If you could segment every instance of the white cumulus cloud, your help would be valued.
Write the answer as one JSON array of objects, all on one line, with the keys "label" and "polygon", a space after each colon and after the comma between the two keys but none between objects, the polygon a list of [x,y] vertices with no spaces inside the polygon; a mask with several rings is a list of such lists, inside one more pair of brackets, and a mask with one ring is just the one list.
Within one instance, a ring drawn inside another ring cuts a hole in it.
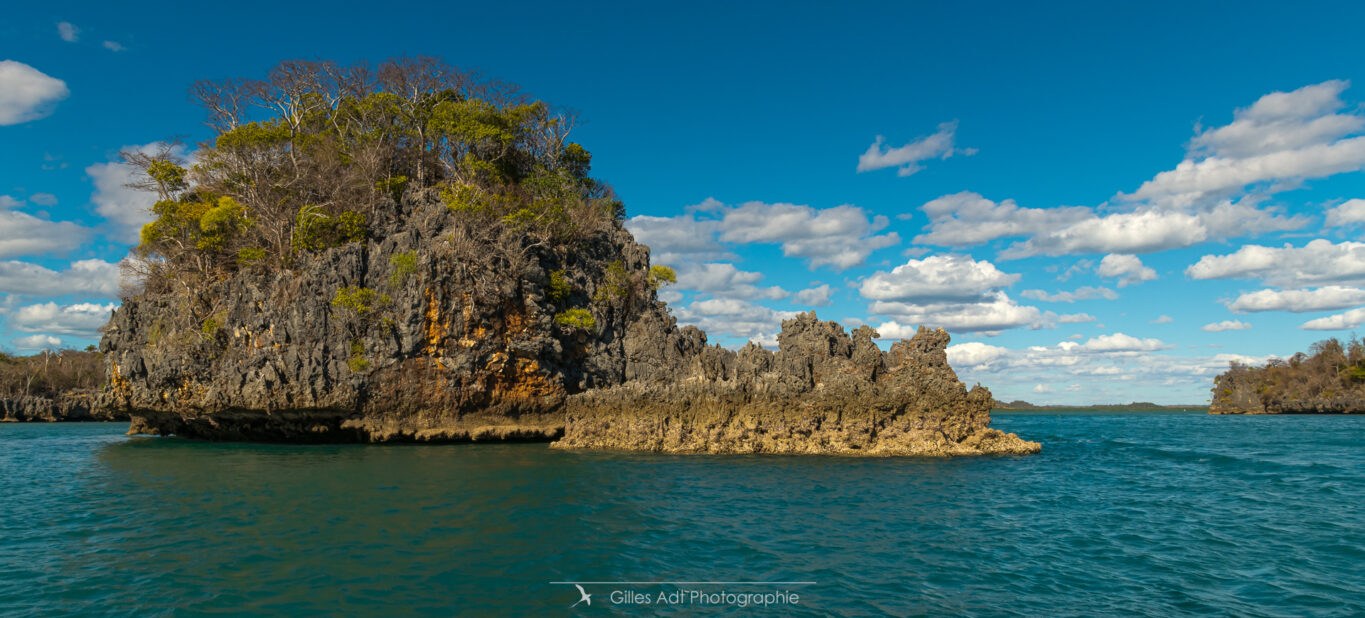
[{"label": "white cumulus cloud", "polygon": [[1347,81],[1333,80],[1287,92],[1276,92],[1263,96],[1249,107],[1235,110],[1233,123],[1202,131],[1192,139],[1188,156],[1172,170],[1162,172],[1143,184],[1132,194],[1119,194],[1119,199],[1186,206],[1235,195],[1251,185],[1274,183],[1287,188],[1302,180],[1365,169],[1365,137],[1351,137],[1365,127],[1365,120],[1354,107],[1346,113],[1339,112],[1348,105],[1339,97],[1349,85]]},{"label": "white cumulus cloud", "polygon": [[1086,300],[1097,299],[1114,300],[1119,297],[1118,293],[1111,289],[1103,287],[1084,286],[1072,291],[1062,291],[1055,294],[1048,294],[1045,290],[1037,289],[1024,290],[1019,293],[1022,297],[1045,302],[1060,302],[1073,303],[1078,300]]},{"label": "white cumulus cloud", "polygon": [[38,119],[49,115],[56,103],[66,98],[70,93],[64,81],[49,76],[26,64],[11,60],[0,60],[0,126],[13,125]]},{"label": "white cumulus cloud", "polygon": [[1157,278],[1155,270],[1144,265],[1137,256],[1124,254],[1109,254],[1102,259],[1095,272],[1103,277],[1119,277],[1118,286],[1123,287],[1155,279]]},{"label": "white cumulus cloud", "polygon": [[1316,319],[1304,323],[1300,328],[1306,330],[1344,330],[1353,329],[1365,322],[1365,308],[1357,308],[1343,313]]},{"label": "white cumulus cloud", "polygon": [[8,196],[0,196],[0,258],[5,258],[26,255],[61,253],[73,250],[81,246],[89,236],[89,230],[72,222],[59,222],[37,217],[15,209],[24,203]]},{"label": "white cumulus cloud", "polygon": [[1325,239],[1314,239],[1301,248],[1286,244],[1280,248],[1255,245],[1245,245],[1233,253],[1225,255],[1206,255],[1185,270],[1186,275],[1194,279],[1258,279],[1271,286],[1286,287],[1300,287],[1306,285],[1347,284],[1365,284],[1365,243],[1348,241],[1337,244]]},{"label": "white cumulus cloud", "polygon": [[[85,171],[95,185],[95,191],[91,199],[96,208],[96,212],[111,222],[114,226],[113,235],[122,242],[137,243],[142,226],[154,219],[151,209],[156,200],[156,195],[150,192],[132,188],[126,185],[141,178],[144,172],[132,166],[116,161],[90,165]],[[166,151],[166,143],[155,142],[145,145],[124,147],[125,151],[136,151],[151,155]],[[187,157],[184,147],[177,145],[168,150],[172,157],[183,160]]]},{"label": "white cumulus cloud", "polygon": [[23,306],[14,311],[8,321],[10,327],[21,332],[40,333],[53,333],[92,338],[96,336],[98,331],[108,320],[111,313],[117,306],[112,303],[104,305],[89,303],[81,303],[63,306],[53,302]]},{"label": "white cumulus cloud", "polygon": [[1236,320],[1227,320],[1219,322],[1206,324],[1200,330],[1207,332],[1219,332],[1250,329],[1253,327],[1250,324]]},{"label": "white cumulus cloud", "polygon": [[677,272],[677,284],[678,289],[710,293],[719,296],[746,299],[755,299],[759,298],[778,300],[786,298],[791,294],[780,287],[760,287],[753,285],[764,279],[761,273],[740,270],[730,263],[705,263],[680,266]]},{"label": "white cumulus cloud", "polygon": [[60,349],[63,341],[59,338],[47,335],[36,334],[17,338],[12,341],[15,347],[20,350],[27,351],[53,350]]},{"label": "white cumulus cloud", "polygon": [[903,146],[893,148],[886,145],[884,137],[879,135],[871,146],[859,158],[857,169],[859,173],[893,167],[898,167],[897,175],[903,177],[911,175],[922,169],[921,162],[932,159],[946,159],[958,153],[970,155],[975,153],[975,149],[959,149],[955,147],[955,132],[958,125],[956,121],[941,123],[934,134],[920,138]]},{"label": "white cumulus cloud", "polygon": [[1328,210],[1325,223],[1330,227],[1337,227],[1365,222],[1365,199],[1358,198],[1349,200]]},{"label": "white cumulus cloud", "polygon": [[1265,289],[1243,294],[1226,306],[1231,310],[1237,312],[1287,311],[1296,313],[1342,309],[1365,304],[1365,290],[1353,287],[1341,286],[1325,286],[1317,289],[1299,289],[1283,290]]},{"label": "white cumulus cloud", "polygon": [[[964,191],[959,193],[942,196],[923,205],[920,209],[929,217],[928,232],[915,237],[913,243],[945,246],[968,246],[982,244],[993,239],[1041,234],[1094,216],[1085,207],[1021,208],[1011,199],[996,203],[976,193]],[[907,214],[897,215],[902,219],[908,219],[913,215]]]},{"label": "white cumulus cloud", "polygon": [[96,259],[73,261],[67,269],[59,272],[35,264],[18,261],[0,261],[0,293],[45,296],[55,296],[69,294],[84,294],[111,298],[116,297],[119,291],[120,271],[118,264]]},{"label": "white cumulus cloud", "polygon": [[810,306],[818,307],[829,306],[833,293],[833,289],[827,284],[821,284],[821,285],[801,290],[796,293],[794,298],[799,303]]},{"label": "white cumulus cloud", "polygon": [[978,261],[967,255],[948,254],[930,256],[920,260],[912,259],[888,272],[878,271],[864,280],[859,287],[861,295],[869,300],[915,302],[967,302],[984,299],[994,290],[1007,287],[1018,281],[1021,275],[1002,272],[989,261]]}]

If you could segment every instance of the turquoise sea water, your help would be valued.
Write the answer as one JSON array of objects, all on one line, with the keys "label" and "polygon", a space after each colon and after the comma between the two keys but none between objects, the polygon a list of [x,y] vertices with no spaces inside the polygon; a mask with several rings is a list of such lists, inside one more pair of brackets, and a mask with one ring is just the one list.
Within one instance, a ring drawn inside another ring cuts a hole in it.
[{"label": "turquoise sea water", "polygon": [[[996,414],[995,426],[1044,443],[1041,456],[941,460],[758,456],[667,456],[553,451],[544,445],[328,446],[227,445],[122,436],[124,425],[0,425],[0,616],[265,614],[302,615],[550,615],[608,613],[1098,615],[1362,615],[1365,604],[1365,417],[1229,417],[1188,414]],[[796,604],[738,608],[739,597],[669,599],[678,591],[798,594]],[[580,593],[564,582],[793,582],[788,584],[585,584],[593,602],[569,609]],[[652,601],[627,605],[627,590]]]}]

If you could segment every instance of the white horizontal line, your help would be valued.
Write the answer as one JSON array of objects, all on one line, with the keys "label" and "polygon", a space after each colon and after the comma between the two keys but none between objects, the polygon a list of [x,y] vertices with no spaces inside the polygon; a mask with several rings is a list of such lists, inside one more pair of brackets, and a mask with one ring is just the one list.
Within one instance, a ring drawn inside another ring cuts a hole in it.
[{"label": "white horizontal line", "polygon": [[586,584],[601,585],[620,584],[643,585],[817,585],[815,581],[789,581],[779,582],[735,581],[729,582],[719,581],[593,581],[550,581],[551,585],[562,584],[566,585],[575,584]]}]

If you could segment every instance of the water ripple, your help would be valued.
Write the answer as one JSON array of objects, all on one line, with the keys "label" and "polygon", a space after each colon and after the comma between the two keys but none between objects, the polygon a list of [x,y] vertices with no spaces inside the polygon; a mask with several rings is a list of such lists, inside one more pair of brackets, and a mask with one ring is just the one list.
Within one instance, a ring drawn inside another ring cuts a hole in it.
[{"label": "water ripple", "polygon": [[[1040,456],[945,460],[735,456],[661,456],[553,451],[541,445],[399,447],[230,445],[124,438],[114,425],[0,425],[0,614],[18,616],[287,614],[292,615],[535,615],[564,612],[577,591],[550,581],[815,581],[796,588],[803,602],[778,608],[709,608],[721,614],[876,615],[1365,615],[1365,509],[1364,418],[997,414],[996,427],[1045,442]],[[612,586],[593,586],[595,612],[688,614],[696,607],[618,606],[608,600]]]}]

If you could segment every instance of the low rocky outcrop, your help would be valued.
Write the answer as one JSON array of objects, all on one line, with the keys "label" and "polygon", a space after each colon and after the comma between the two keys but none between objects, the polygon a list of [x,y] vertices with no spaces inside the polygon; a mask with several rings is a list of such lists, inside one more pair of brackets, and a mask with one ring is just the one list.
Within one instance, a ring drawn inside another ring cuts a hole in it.
[{"label": "low rocky outcrop", "polygon": [[921,328],[912,339],[898,341],[885,353],[874,344],[875,330],[864,325],[848,335],[837,322],[820,322],[813,311],[784,322],[776,353],[751,344],[737,351],[705,346],[705,334],[687,328],[682,338],[683,365],[664,374],[643,377],[620,386],[578,394],[567,399],[565,436],[553,445],[558,448],[620,449],[680,453],[770,453],[872,455],[956,455],[1037,453],[1041,445],[989,428],[992,395],[981,385],[967,390],[948,364],[945,349],[950,339],[946,331]]},{"label": "low rocky outcrop", "polygon": [[108,405],[107,395],[98,390],[67,391],[53,396],[25,396],[7,399],[0,399],[0,422],[79,422],[102,421],[129,421],[126,412]]},{"label": "low rocky outcrop", "polygon": [[1298,353],[1286,359],[1272,359],[1260,368],[1234,362],[1227,371],[1215,377],[1209,412],[1215,414],[1365,414],[1365,342],[1353,339],[1344,343],[1334,338],[1313,344],[1310,354]]}]

